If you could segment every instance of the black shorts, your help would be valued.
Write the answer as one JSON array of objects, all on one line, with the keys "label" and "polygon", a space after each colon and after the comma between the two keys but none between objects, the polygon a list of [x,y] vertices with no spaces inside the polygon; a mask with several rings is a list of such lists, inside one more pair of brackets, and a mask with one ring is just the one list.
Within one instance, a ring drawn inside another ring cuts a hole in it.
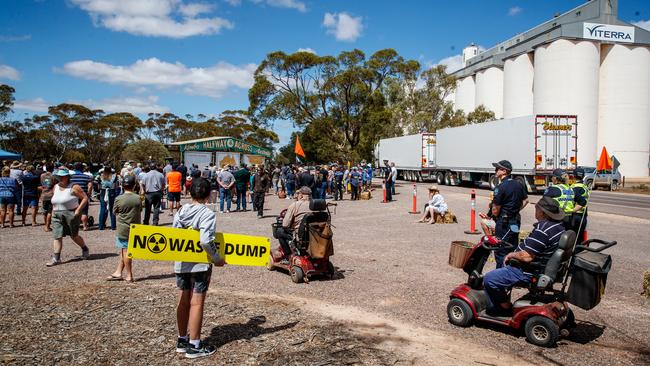
[{"label": "black shorts", "polygon": [[181,198],[181,192],[168,192],[167,195],[168,201],[173,202],[180,202]]},{"label": "black shorts", "polygon": [[52,200],[43,200],[43,204],[42,207],[44,212],[48,213],[52,213],[53,207],[51,201]]},{"label": "black shorts", "polygon": [[210,266],[210,269],[206,271],[202,272],[184,273],[176,273],[176,282],[178,290],[193,290],[194,293],[204,293],[208,291],[211,277],[212,269]]}]

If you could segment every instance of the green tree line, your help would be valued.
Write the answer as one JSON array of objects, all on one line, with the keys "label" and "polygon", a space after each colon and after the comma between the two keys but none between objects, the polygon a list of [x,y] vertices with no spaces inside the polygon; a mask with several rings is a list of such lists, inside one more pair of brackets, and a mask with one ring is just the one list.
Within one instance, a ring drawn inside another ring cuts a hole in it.
[{"label": "green tree line", "polygon": [[268,54],[255,72],[255,83],[249,91],[249,114],[254,120],[267,123],[277,120],[290,120],[301,130],[298,135],[292,134],[290,144],[279,149],[279,161],[294,161],[293,147],[297,135],[309,161],[320,162],[371,159],[374,147],[379,139],[424,131],[433,132],[437,129],[487,121],[494,119],[494,113],[481,106],[467,114],[461,110],[454,110],[450,97],[456,88],[456,78],[446,73],[445,66],[440,65],[425,69],[416,60],[406,60],[393,49],[382,49],[368,57],[361,50],[343,51],[337,56],[321,56],[308,52],[298,52],[289,54],[279,51]]},{"label": "green tree line", "polygon": [[179,116],[171,113],[149,113],[147,119],[142,119],[130,113],[106,113],[101,110],[94,110],[82,105],[65,103],[49,107],[47,114],[38,114],[19,120],[8,118],[13,107],[15,90],[7,85],[0,85],[0,147],[7,150],[20,152],[25,160],[48,159],[62,161],[116,162],[124,158],[128,158],[138,154],[127,147],[137,143],[146,149],[152,149],[151,140],[166,144],[176,141],[187,140],[215,136],[227,136],[234,137],[259,146],[270,148],[279,141],[277,134],[261,125],[253,122],[247,116],[247,112],[239,110],[225,111],[216,117],[209,117],[203,114]]}]

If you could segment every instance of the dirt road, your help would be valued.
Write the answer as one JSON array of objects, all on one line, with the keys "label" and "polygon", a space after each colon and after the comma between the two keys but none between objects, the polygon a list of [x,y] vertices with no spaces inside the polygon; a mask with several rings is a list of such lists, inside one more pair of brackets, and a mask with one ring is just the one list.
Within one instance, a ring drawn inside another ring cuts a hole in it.
[{"label": "dirt road", "polygon": [[[398,186],[397,202],[382,205],[376,197],[369,201],[341,202],[334,217],[335,255],[332,259],[339,272],[338,278],[295,285],[286,274],[260,268],[228,267],[214,271],[205,320],[204,335],[220,348],[217,355],[203,364],[394,364],[447,365],[488,364],[637,365],[650,363],[650,302],[640,297],[642,272],[650,268],[647,244],[649,220],[594,213],[590,218],[590,236],[619,240],[619,245],[611,249],[614,261],[603,302],[589,313],[575,308],[579,327],[555,349],[542,349],[528,344],[521,335],[490,327],[455,328],[447,322],[445,309],[450,289],[465,280],[462,272],[447,265],[449,243],[453,240],[477,240],[462,233],[468,226],[469,203],[465,194],[441,188],[450,208],[459,216],[459,224],[441,225],[414,224],[410,210],[410,185]],[[51,238],[38,227],[0,230],[0,244],[4,250],[0,262],[6,274],[0,286],[5,295],[1,305],[5,310],[0,325],[2,360],[18,364],[83,363],[133,364],[134,360],[144,363],[183,363],[171,352],[174,338],[174,282],[171,263],[138,261],[135,265],[136,284],[106,283],[103,279],[112,271],[116,261],[112,231],[85,232],[94,260],[70,262],[52,269],[44,266],[50,253]],[[269,236],[273,216],[290,203],[267,195],[267,218],[258,221],[252,212],[218,215],[218,231]],[[79,254],[69,240],[64,243],[64,260]],[[526,208],[523,225],[532,225],[533,207]],[[487,206],[487,198],[479,197],[478,208]]]}]

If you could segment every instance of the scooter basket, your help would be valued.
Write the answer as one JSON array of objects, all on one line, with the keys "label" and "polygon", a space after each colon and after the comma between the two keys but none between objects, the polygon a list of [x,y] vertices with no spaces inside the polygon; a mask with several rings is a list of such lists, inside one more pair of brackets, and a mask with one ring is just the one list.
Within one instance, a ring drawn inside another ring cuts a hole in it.
[{"label": "scooter basket", "polygon": [[598,305],[605,291],[607,275],[611,267],[611,256],[603,253],[583,251],[575,256],[571,271],[572,278],[567,293],[567,301],[585,310],[589,310]]},{"label": "scooter basket", "polygon": [[458,268],[464,268],[471,253],[473,247],[473,243],[462,241],[452,241],[450,248],[449,257],[449,265]]}]

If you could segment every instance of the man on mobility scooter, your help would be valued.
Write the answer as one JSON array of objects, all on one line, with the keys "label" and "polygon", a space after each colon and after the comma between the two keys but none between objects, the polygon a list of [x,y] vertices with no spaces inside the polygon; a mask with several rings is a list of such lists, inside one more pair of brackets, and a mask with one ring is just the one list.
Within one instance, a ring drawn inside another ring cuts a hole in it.
[{"label": "man on mobility scooter", "polygon": [[278,268],[288,270],[291,276],[292,281],[296,283],[308,282],[310,276],[325,274],[332,276],[336,273],[329,258],[333,253],[332,235],[330,222],[331,218],[328,208],[328,203],[321,199],[311,199],[311,189],[303,186],[298,192],[298,200],[290,205],[287,209],[282,211],[277,220],[272,226],[274,237],[279,240],[280,246],[277,250],[273,250],[267,263],[267,269],[271,270]]},{"label": "man on mobility scooter", "polygon": [[[611,256],[599,252],[616,245],[616,241],[608,242],[593,238],[577,245],[574,231],[564,231],[560,220],[564,215],[556,201],[544,196],[536,205],[536,217],[538,221],[534,226],[535,230],[516,250],[505,258],[506,266],[482,275],[483,268],[491,252],[499,249],[503,243],[493,236],[484,236],[479,243],[471,248],[462,266],[464,272],[468,274],[467,281],[452,290],[447,308],[448,319],[453,325],[467,327],[475,320],[523,330],[528,341],[539,346],[550,347],[555,345],[561,334],[565,336],[569,334],[568,329],[575,325],[574,315],[569,306],[569,302],[587,311],[598,305],[605,290],[607,274],[611,267]],[[526,288],[529,292],[511,304],[510,291],[514,286]],[[599,243],[601,247],[589,247],[593,243]],[[562,284],[560,289],[553,288],[556,283]]]}]

